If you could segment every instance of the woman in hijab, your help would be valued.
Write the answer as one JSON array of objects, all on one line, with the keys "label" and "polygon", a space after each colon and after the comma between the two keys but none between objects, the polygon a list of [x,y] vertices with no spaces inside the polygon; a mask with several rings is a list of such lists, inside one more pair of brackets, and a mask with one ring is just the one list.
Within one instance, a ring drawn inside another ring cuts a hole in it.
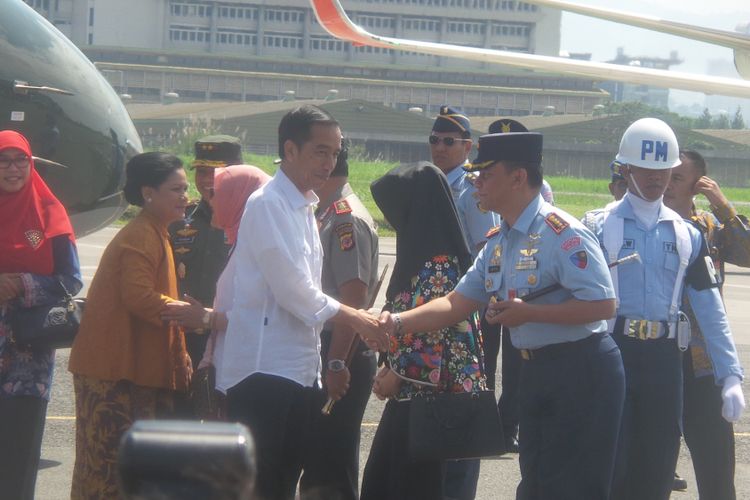
[{"label": "woman in hijab", "polygon": [[[397,338],[392,337],[386,366],[377,374],[373,390],[381,399],[389,398],[376,433],[365,469],[361,496],[362,500],[388,499],[393,500],[442,498],[442,461],[413,462],[406,453],[410,399],[418,392],[469,392],[486,389],[485,381],[480,370],[480,348],[469,322],[465,320],[455,326],[437,331],[408,333]],[[372,197],[397,234],[396,263],[386,294],[386,307],[393,312],[402,312],[448,294],[471,265],[471,256],[460,227],[456,210],[447,180],[439,169],[428,163],[397,167],[371,185]]]},{"label": "woman in hijab", "polygon": [[121,438],[136,419],[173,418],[175,397],[189,386],[192,369],[182,330],[161,321],[160,314],[164,307],[178,297],[175,267],[167,229],[170,224],[182,218],[187,204],[187,180],[180,158],[159,151],[135,155],[127,164],[124,192],[127,201],[142,208],[138,215],[117,233],[105,250],[89,290],[87,307],[70,354],[69,369],[72,373],[76,398],[76,455],[70,499],[119,498],[117,479],[117,454]]},{"label": "woman in hijab", "polygon": [[82,288],[79,264],[73,231],[66,211],[36,171],[29,143],[23,135],[11,130],[2,130],[0,134],[0,266],[0,497],[26,500],[33,499],[46,412],[53,372],[55,352],[51,349],[35,349],[13,343],[13,332],[9,324],[14,312],[19,309],[55,303],[63,299],[66,290],[73,296]]},{"label": "woman in hijab", "polygon": [[235,165],[224,168],[217,169],[214,182],[214,193],[209,202],[213,210],[212,226],[225,230],[227,241],[232,246],[226,266],[217,283],[217,291],[213,309],[205,308],[193,298],[186,296],[186,302],[176,302],[168,305],[162,316],[164,320],[173,322],[185,328],[210,329],[211,333],[203,358],[197,368],[202,369],[211,365],[220,366],[224,339],[223,334],[227,326],[226,312],[231,308],[233,297],[233,280],[235,272],[235,264],[232,256],[246,202],[252,193],[269,181],[271,177],[257,167],[246,165]]}]

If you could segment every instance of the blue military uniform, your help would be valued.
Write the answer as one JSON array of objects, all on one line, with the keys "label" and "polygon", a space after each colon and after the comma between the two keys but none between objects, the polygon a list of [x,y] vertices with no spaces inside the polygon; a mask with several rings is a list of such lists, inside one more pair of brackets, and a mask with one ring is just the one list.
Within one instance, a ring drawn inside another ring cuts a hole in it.
[{"label": "blue military uniform", "polygon": [[[500,223],[500,217],[495,213],[482,209],[473,182],[476,174],[469,173],[463,168],[469,165],[466,161],[445,172],[457,211],[461,231],[468,245],[472,258],[476,258],[479,248],[485,243],[487,232]],[[479,478],[480,460],[450,461],[446,463],[444,486],[446,497],[464,500],[473,499],[476,494],[476,486]],[[433,126],[433,132],[456,132],[468,137],[471,131],[470,120],[467,116],[448,106],[442,106]],[[492,331],[497,332],[492,338],[496,340],[495,345],[499,345],[499,325],[488,326],[482,321],[482,334]],[[495,349],[494,364],[486,373],[492,378],[488,382],[488,387],[494,390],[494,380],[497,351]],[[508,436],[516,436],[517,412],[509,425]]]},{"label": "blue military uniform", "polygon": [[486,242],[486,233],[501,222],[498,214],[483,209],[479,206],[479,202],[473,182],[473,176],[469,174],[460,165],[446,174],[457,209],[461,227],[473,257],[476,258],[478,251],[478,247]]},{"label": "blue military uniform", "polygon": [[[618,348],[606,332],[606,321],[580,325],[566,325],[530,322],[510,329],[513,345],[522,350],[524,360],[521,368],[520,463],[522,478],[516,498],[608,499],[613,469],[617,436],[624,395],[624,376]],[[456,291],[473,300],[484,302],[521,297],[555,283],[563,288],[534,300],[540,304],[558,304],[573,298],[586,301],[597,301],[615,298],[604,257],[594,236],[573,217],[549,205],[538,195],[523,211],[512,228],[505,221],[491,236],[472,267],[457,286]]]},{"label": "blue military uniform", "polygon": [[[693,309],[702,313],[696,318],[705,337],[708,352],[713,364],[715,380],[720,381],[730,375],[743,376],[741,370],[718,288],[718,283],[701,233],[662,203],[656,224],[649,230],[636,217],[630,199],[633,195],[629,192],[621,201],[613,203],[604,210],[588,213],[584,219],[587,226],[595,233],[611,260],[638,252],[643,264],[633,264],[613,275],[618,298],[617,317],[613,325],[613,335],[621,350],[627,378],[626,404],[623,415],[613,499],[669,499],[679,446],[679,424],[682,406],[682,361],[678,341],[679,300],[683,293],[683,287]],[[683,339],[683,347],[687,347],[687,339]]]}]

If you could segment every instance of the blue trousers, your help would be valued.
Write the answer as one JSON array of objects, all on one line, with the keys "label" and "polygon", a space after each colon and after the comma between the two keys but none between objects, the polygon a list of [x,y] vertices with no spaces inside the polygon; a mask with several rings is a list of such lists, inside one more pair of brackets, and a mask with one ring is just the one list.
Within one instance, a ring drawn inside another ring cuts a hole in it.
[{"label": "blue trousers", "polygon": [[676,463],[678,459],[680,431],[679,426],[682,409],[682,367],[681,354],[674,339],[641,340],[616,334],[615,338],[621,350],[626,376],[626,397],[618,448],[613,496],[614,500],[666,500],[670,497]]},{"label": "blue trousers", "polygon": [[625,380],[620,350],[608,334],[595,334],[581,341],[546,347],[535,351],[533,359],[523,361],[521,370],[519,460],[522,478],[517,490],[517,500],[605,500],[609,498],[615,460],[615,454],[625,391]]}]

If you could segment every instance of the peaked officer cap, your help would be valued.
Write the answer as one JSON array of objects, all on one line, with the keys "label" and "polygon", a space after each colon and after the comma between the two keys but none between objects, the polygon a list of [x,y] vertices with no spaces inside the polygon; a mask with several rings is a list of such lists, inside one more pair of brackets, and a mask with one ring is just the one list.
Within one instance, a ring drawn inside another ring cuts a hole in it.
[{"label": "peaked officer cap", "polygon": [[242,151],[240,140],[235,137],[227,135],[213,135],[201,138],[195,142],[195,158],[192,164],[193,168],[200,167],[219,168],[242,163],[241,151]]},{"label": "peaked officer cap", "polygon": [[483,135],[479,138],[478,147],[478,157],[469,165],[463,168],[467,171],[477,171],[490,166],[495,162],[502,161],[522,162],[540,166],[542,161],[542,155],[543,139],[542,134],[534,132],[509,132]]}]

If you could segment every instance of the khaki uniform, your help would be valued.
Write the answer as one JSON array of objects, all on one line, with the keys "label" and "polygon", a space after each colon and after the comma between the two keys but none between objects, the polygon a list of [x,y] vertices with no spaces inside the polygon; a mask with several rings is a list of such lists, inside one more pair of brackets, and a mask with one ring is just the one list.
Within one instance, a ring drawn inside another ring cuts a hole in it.
[{"label": "khaki uniform", "polygon": [[[359,448],[361,423],[368,400],[376,367],[375,357],[370,354],[365,343],[358,339],[349,367],[351,377],[349,389],[344,397],[336,403],[330,415],[324,417],[319,412],[314,423],[309,462],[305,464],[300,484],[301,498],[335,498],[350,500],[358,499]],[[378,278],[378,238],[372,218],[347,182],[330,200],[322,200],[316,213],[324,256],[322,280],[323,291],[328,295],[339,299],[338,286],[357,278],[367,284],[369,289],[368,302],[371,298]],[[326,369],[333,325],[327,324],[321,335],[322,370]],[[316,407],[322,408],[327,398],[325,391],[319,391]]]}]

